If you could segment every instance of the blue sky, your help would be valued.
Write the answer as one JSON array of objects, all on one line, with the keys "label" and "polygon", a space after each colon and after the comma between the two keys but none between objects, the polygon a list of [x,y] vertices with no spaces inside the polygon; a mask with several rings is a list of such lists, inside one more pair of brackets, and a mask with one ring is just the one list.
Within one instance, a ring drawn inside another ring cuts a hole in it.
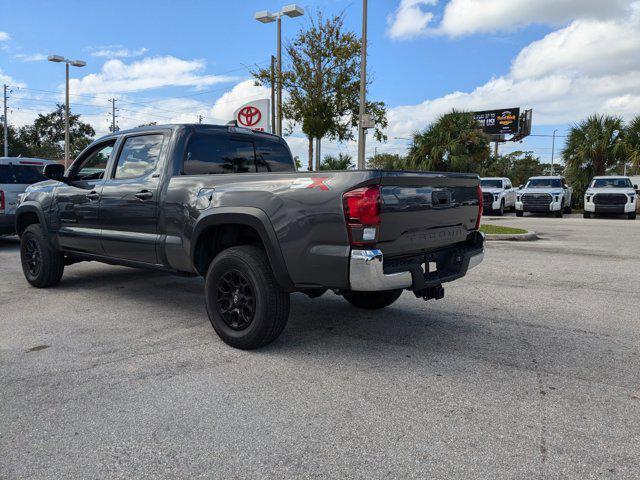
[{"label": "blue sky", "polygon": [[[595,111],[631,116],[640,111],[640,8],[635,0],[550,0],[505,2],[498,0],[380,0],[369,2],[369,71],[373,79],[369,98],[385,101],[389,107],[390,141],[385,144],[368,143],[368,151],[403,151],[407,136],[453,106],[470,110],[519,106],[534,109],[534,134],[546,135],[557,129],[561,136],[569,124]],[[13,85],[10,120],[17,124],[28,122],[39,112],[51,111],[62,90],[63,67],[42,59],[48,54],[55,53],[88,61],[85,68],[72,70],[73,110],[83,114],[101,134],[107,129],[108,97],[119,99],[121,128],[145,122],[196,121],[199,113],[212,123],[225,119],[243,100],[261,97],[265,92],[250,85],[248,67],[257,64],[266,65],[275,48],[275,24],[263,25],[252,19],[255,10],[278,10],[284,3],[264,0],[227,2],[196,1],[24,2],[4,0],[0,22],[0,82]],[[327,14],[344,12],[346,28],[360,32],[361,1],[300,1],[308,14],[320,10]],[[531,137],[521,145],[506,144],[503,149],[530,148],[546,160],[550,157],[551,138]],[[308,17],[284,20],[284,39],[289,39],[308,22]],[[322,152],[355,151],[354,143],[337,145],[325,140]],[[291,147],[304,158],[304,139],[295,134],[290,140]]]}]

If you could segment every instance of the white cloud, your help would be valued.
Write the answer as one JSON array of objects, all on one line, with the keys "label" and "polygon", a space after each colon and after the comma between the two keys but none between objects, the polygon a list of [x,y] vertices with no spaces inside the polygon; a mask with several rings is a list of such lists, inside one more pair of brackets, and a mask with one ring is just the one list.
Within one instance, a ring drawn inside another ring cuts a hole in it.
[{"label": "white cloud", "polygon": [[432,6],[437,4],[437,0],[401,0],[397,9],[394,14],[388,17],[389,28],[388,33],[390,37],[395,39],[408,38],[422,34],[434,17],[432,13],[424,11],[422,7],[427,6]]},{"label": "white cloud", "polygon": [[492,33],[496,34],[532,24],[559,26],[578,19],[602,20],[620,18],[626,14],[634,0],[513,0],[506,1],[486,0],[450,0],[446,5],[437,25],[431,25],[435,17],[432,12],[426,11],[424,7],[437,5],[437,0],[400,0],[398,8],[389,19],[390,26],[388,33],[391,38],[403,39],[429,34],[455,37],[477,33]]},{"label": "white cloud", "polygon": [[214,104],[210,111],[210,118],[218,123],[225,123],[233,118],[234,111],[246,102],[263,98],[270,98],[270,89],[263,86],[255,86],[254,80],[246,80],[237,84],[229,91],[223,94]]},{"label": "white cloud", "polygon": [[158,56],[145,58],[128,64],[116,59],[109,60],[104,63],[100,72],[87,75],[79,79],[71,79],[71,87],[73,91],[82,94],[133,92],[172,86],[185,86],[200,87],[233,81],[235,77],[201,74],[205,67],[204,62],[199,60],[184,60],[171,56]]},{"label": "white cloud", "polygon": [[593,112],[618,114],[628,118],[640,112],[640,10],[634,9],[626,18],[617,20],[577,20],[524,48],[516,57],[509,73],[491,80],[469,92],[455,92],[414,105],[399,106],[389,110],[389,136],[409,136],[412,131],[422,128],[438,116],[454,108],[472,110],[519,106],[533,109],[535,125],[571,123]]},{"label": "white cloud", "polygon": [[0,31],[0,41],[7,41],[10,39],[10,35],[6,32]]},{"label": "white cloud", "polygon": [[109,46],[94,47],[89,49],[90,51],[90,55],[97,57],[114,58],[126,58],[135,57],[143,55],[148,52],[148,48],[130,49],[126,48],[121,45],[107,45]]},{"label": "white cloud", "polygon": [[37,53],[35,54],[17,54],[13,57],[21,62],[30,62],[43,61],[47,59],[47,55],[43,54]]}]

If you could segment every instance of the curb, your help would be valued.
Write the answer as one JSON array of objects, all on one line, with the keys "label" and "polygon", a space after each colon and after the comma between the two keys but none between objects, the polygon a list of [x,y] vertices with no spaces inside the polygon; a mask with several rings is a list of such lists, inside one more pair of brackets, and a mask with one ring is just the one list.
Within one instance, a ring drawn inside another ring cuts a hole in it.
[{"label": "curb", "polygon": [[534,241],[539,239],[536,233],[531,231],[526,233],[520,234],[485,234],[485,239],[488,241]]}]

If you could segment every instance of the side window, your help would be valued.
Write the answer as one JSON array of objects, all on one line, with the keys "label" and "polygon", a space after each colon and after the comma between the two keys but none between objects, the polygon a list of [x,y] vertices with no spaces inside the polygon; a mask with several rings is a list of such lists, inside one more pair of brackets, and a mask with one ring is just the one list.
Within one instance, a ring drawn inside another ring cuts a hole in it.
[{"label": "side window", "polygon": [[76,181],[83,180],[102,179],[109,159],[115,144],[115,139],[99,146],[88,154],[84,159],[81,159],[79,165],[74,169],[74,173],[72,173],[72,180]]},{"label": "side window", "polygon": [[114,178],[121,179],[127,179],[140,177],[148,174],[154,171],[159,160],[164,138],[163,134],[153,134],[151,135],[142,135],[130,137],[126,139],[120,153],[114,175]]},{"label": "side window", "polygon": [[233,173],[256,172],[253,141],[249,140],[211,133],[196,133],[189,138],[184,161],[183,172],[187,175],[199,175]]},{"label": "side window", "polygon": [[260,172],[284,172],[295,171],[294,162],[287,147],[279,142],[271,140],[258,138],[255,140],[256,158],[257,170]]}]

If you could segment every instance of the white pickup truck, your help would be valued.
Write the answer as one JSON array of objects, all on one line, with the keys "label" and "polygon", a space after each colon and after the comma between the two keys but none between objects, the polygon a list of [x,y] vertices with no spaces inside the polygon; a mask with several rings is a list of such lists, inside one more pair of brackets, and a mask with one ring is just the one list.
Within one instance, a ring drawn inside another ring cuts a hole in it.
[{"label": "white pickup truck", "polygon": [[507,208],[515,210],[516,194],[516,190],[513,188],[511,180],[505,177],[485,177],[480,179],[480,184],[483,195],[483,208],[486,213],[502,216]]},{"label": "white pickup truck", "polygon": [[584,196],[584,218],[590,218],[592,214],[604,213],[613,214],[626,214],[629,220],[636,219],[637,199],[637,185],[633,185],[629,177],[623,176],[598,176],[593,178]]},{"label": "white pickup truck", "polygon": [[573,191],[571,187],[567,185],[565,178],[560,176],[536,176],[528,179],[526,184],[517,192],[516,205],[516,216],[522,217],[524,212],[541,213],[553,213],[557,217],[562,217],[564,213],[571,213],[573,199],[572,195]]}]

